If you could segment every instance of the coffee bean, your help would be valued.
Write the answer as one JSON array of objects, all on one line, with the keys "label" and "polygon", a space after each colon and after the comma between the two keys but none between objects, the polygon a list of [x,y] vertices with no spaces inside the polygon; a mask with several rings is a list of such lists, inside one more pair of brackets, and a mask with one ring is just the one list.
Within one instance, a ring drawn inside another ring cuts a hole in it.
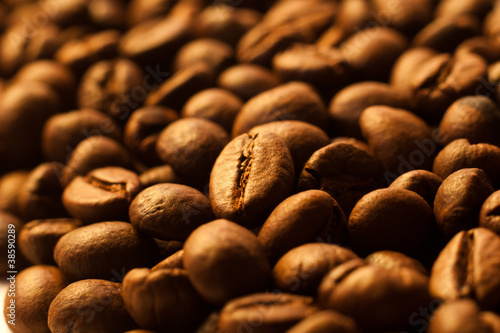
[{"label": "coffee bean", "polygon": [[500,45],[499,41],[494,39],[482,36],[477,36],[464,41],[459,45],[455,51],[455,55],[459,55],[463,53],[473,53],[478,55],[484,58],[490,64],[500,60]]},{"label": "coffee bean", "polygon": [[386,251],[380,251],[374,252],[365,258],[365,262],[369,264],[383,267],[392,270],[396,271],[402,269],[412,269],[428,277],[429,273],[425,267],[418,261],[410,257],[399,252],[384,250]]},{"label": "coffee bean", "polygon": [[154,167],[145,171],[139,176],[142,187],[145,188],[158,184],[163,183],[175,183],[182,184],[183,182],[180,178],[180,176],[175,173],[171,166],[167,165],[161,165],[163,166]]},{"label": "coffee bean", "polygon": [[153,267],[151,269],[152,272],[159,270],[168,269],[173,269],[177,268],[180,269],[184,269],[183,259],[184,257],[184,251],[185,250],[181,249],[163,260],[157,264]]},{"label": "coffee bean", "polygon": [[490,230],[482,228],[477,228],[466,231],[462,231],[455,235],[443,250],[433,265],[429,285],[429,289],[432,296],[445,301],[451,301],[464,298],[470,298],[476,300],[481,308],[487,310],[497,309],[500,303],[500,299],[498,291],[500,287],[499,281],[490,277],[496,275],[500,266],[496,258],[496,254],[500,247],[500,238]]},{"label": "coffee bean", "polygon": [[108,167],[93,170],[84,177],[78,176],[72,180],[65,189],[62,198],[63,203],[65,207],[72,216],[79,219],[85,224],[102,221],[113,220],[126,220],[128,213],[128,208],[132,200],[141,191],[141,186],[139,178],[134,172],[118,167]]},{"label": "coffee bean", "polygon": [[373,0],[374,11],[372,15],[376,15],[381,19],[390,27],[400,31],[408,35],[412,35],[417,32],[433,18],[433,0],[426,0],[418,2],[418,3],[410,1],[401,1],[396,4],[389,0]]},{"label": "coffee bean", "polygon": [[479,220],[479,226],[489,229],[493,231],[498,234],[500,234],[500,214],[499,210],[500,206],[500,191],[496,191],[487,198],[484,202],[482,207],[480,211]]},{"label": "coffee bean", "polygon": [[330,332],[349,333],[357,333],[361,331],[353,319],[333,310],[324,310],[313,314],[304,319],[287,331],[287,333],[326,333]]},{"label": "coffee bean", "polygon": [[492,2],[485,0],[470,0],[462,1],[459,3],[455,3],[454,1],[446,0],[441,0],[436,9],[436,15],[441,16],[452,17],[467,14],[475,15],[479,18],[483,18],[492,8]]},{"label": "coffee bean", "polygon": [[151,267],[154,263],[154,259],[158,250],[156,245],[152,238],[136,231],[130,223],[120,222],[100,222],[73,230],[61,237],[54,250],[54,258],[64,276],[70,281],[75,281],[94,278],[105,279],[113,281],[121,281],[128,270],[138,267]]},{"label": "coffee bean", "polygon": [[259,241],[263,246],[266,251],[267,256],[274,262],[291,249],[303,244],[316,241],[320,242],[339,243],[345,242],[346,238],[346,230],[347,222],[345,216],[337,202],[328,193],[318,190],[308,190],[289,197],[276,207],[267,219],[260,230],[258,236]]},{"label": "coffee bean", "polygon": [[357,258],[356,254],[345,248],[333,244],[311,243],[295,247],[282,256],[273,269],[272,273],[274,286],[281,291],[299,294],[311,295],[315,293],[324,276],[333,268],[343,263]]},{"label": "coffee bean", "polygon": [[433,208],[436,194],[444,179],[431,172],[424,170],[414,170],[403,174],[396,179],[388,188],[402,189],[412,191],[418,194],[424,198],[431,208]]},{"label": "coffee bean", "polygon": [[129,26],[132,27],[140,23],[159,17],[163,16],[171,10],[175,3],[175,1],[154,1],[136,0],[132,0],[127,7],[126,19]]},{"label": "coffee bean", "polygon": [[484,28],[483,28],[485,35],[494,37],[500,34],[500,26],[498,23],[498,18],[500,14],[500,10],[498,6],[495,6],[493,10],[489,12],[485,18],[484,24]]},{"label": "coffee bean", "polygon": [[418,67],[420,65],[437,54],[436,50],[426,47],[414,47],[404,51],[394,64],[391,72],[390,83],[393,86],[401,89],[402,90],[410,90],[410,82]]},{"label": "coffee bean", "polygon": [[118,283],[94,279],[89,279],[71,283],[59,293],[50,304],[48,322],[48,326],[53,333],[89,331],[99,332],[120,333],[135,328],[136,325],[125,308],[122,296],[122,285]]},{"label": "coffee bean", "polygon": [[200,192],[193,188],[184,185],[174,184],[158,184],[149,187],[140,193],[131,204],[129,210],[130,221],[137,229],[156,238],[167,240],[173,240],[184,241],[189,235],[194,230],[199,226],[213,219],[213,215],[209,200]]},{"label": "coffee bean", "polygon": [[431,208],[420,195],[410,191],[401,189],[380,189],[365,195],[355,206],[349,218],[348,225],[349,242],[354,250],[360,255],[364,255],[381,250],[390,250],[399,251],[411,255],[416,255],[425,248],[430,237],[434,222]]},{"label": "coffee bean", "polygon": [[317,307],[313,305],[313,299],[309,297],[300,296],[283,293],[261,293],[238,298],[231,301],[222,309],[219,322],[219,329],[224,332],[233,333],[237,332],[250,331],[257,333],[274,332],[283,332],[310,315],[318,311]]},{"label": "coffee bean", "polygon": [[[190,331],[200,323],[207,311],[207,307],[197,292],[193,287],[190,282],[186,271],[182,269],[161,269],[154,272],[146,268],[137,268],[128,272],[123,281],[123,289],[122,294],[126,309],[138,325],[144,328],[162,331]],[[158,295],[161,295],[161,299],[158,299]]]},{"label": "coffee bean", "polygon": [[293,162],[289,151],[281,139],[270,132],[263,131],[252,136],[243,134],[235,138],[225,146],[214,164],[211,175],[209,188],[210,194],[210,201],[216,218],[226,218],[244,225],[251,226],[261,224],[274,207],[291,193],[294,180]]},{"label": "coffee bean", "polygon": [[[52,301],[67,284],[59,269],[53,266],[38,265],[26,269],[19,273],[12,281],[11,289],[16,290],[7,293],[4,304],[4,314],[6,322],[11,321],[16,325],[8,325],[13,332],[50,332],[47,322],[49,307]],[[14,312],[8,308],[14,308]]]},{"label": "coffee bean", "polygon": [[0,211],[4,211],[21,217],[21,213],[19,209],[18,200],[19,194],[22,186],[26,181],[28,177],[29,173],[28,171],[13,171],[0,177]]},{"label": "coffee bean", "polygon": [[32,263],[35,264],[55,265],[56,264],[53,257],[55,245],[62,236],[75,229],[81,226],[81,222],[75,219],[63,218],[57,219],[35,220],[24,225],[19,234],[18,242],[18,246],[23,255]]},{"label": "coffee bean", "polygon": [[218,85],[223,88],[233,93],[238,96],[243,100],[247,100],[261,93],[277,86],[279,82],[279,78],[273,73],[266,68],[255,64],[239,64],[229,68],[220,74],[218,78]]},{"label": "coffee bean", "polygon": [[205,62],[210,66],[214,73],[219,73],[221,72],[232,64],[234,60],[234,51],[232,47],[221,41],[207,38],[205,39],[198,39],[186,44],[178,51],[174,60],[173,69],[174,71],[178,71],[183,68],[190,66],[198,62]]},{"label": "coffee bean", "polygon": [[264,291],[267,287],[271,269],[263,248],[258,241],[256,236],[246,229],[228,220],[219,219],[199,227],[190,235],[184,246],[184,255],[183,262],[191,282],[195,288],[205,300],[213,304],[222,305],[233,298],[255,292]]}]

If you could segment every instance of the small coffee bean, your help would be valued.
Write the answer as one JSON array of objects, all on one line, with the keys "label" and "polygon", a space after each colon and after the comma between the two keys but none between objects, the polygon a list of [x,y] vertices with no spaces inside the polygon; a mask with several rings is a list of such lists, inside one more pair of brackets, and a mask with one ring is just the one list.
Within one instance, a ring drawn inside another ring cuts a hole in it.
[{"label": "small coffee bean", "polygon": [[485,35],[493,37],[498,36],[500,33],[500,24],[498,24],[498,18],[500,15],[500,10],[498,6],[494,6],[493,10],[488,13],[485,18],[483,32],[484,30]]},{"label": "small coffee bean", "polygon": [[171,166],[167,165],[163,165],[154,167],[145,171],[139,176],[142,187],[145,188],[158,184],[163,183],[175,183],[182,184],[183,182],[180,178],[180,176],[175,173]]},{"label": "small coffee bean", "polygon": [[496,310],[500,303],[499,291],[500,285],[499,280],[490,278],[498,273],[500,266],[495,254],[500,250],[500,238],[490,230],[482,228],[476,228],[466,231],[462,231],[454,236],[439,255],[432,268],[429,284],[429,289],[432,296],[445,301],[451,301],[464,298],[470,298],[476,300],[481,308],[487,310]]},{"label": "small coffee bean", "polygon": [[23,255],[32,263],[35,264],[55,265],[56,264],[53,257],[55,245],[62,236],[82,225],[79,220],[66,218],[61,218],[59,219],[35,220],[24,225],[19,234],[18,241],[18,246]]},{"label": "small coffee bean", "polygon": [[276,332],[283,332],[290,328],[302,320],[318,311],[317,307],[313,305],[313,299],[309,297],[300,296],[283,293],[259,293],[235,299],[227,303],[221,312],[219,323],[219,329],[224,332],[231,333],[250,331],[255,333]]},{"label": "small coffee bean", "polygon": [[84,177],[78,176],[72,180],[65,189],[62,198],[64,206],[72,216],[80,220],[85,224],[102,221],[117,220],[125,220],[128,216],[128,208],[133,199],[141,190],[141,186],[139,178],[134,172],[118,167],[106,167],[93,170]]},{"label": "small coffee bean", "polygon": [[195,288],[207,302],[215,304],[222,305],[233,298],[255,292],[264,291],[267,287],[271,269],[263,248],[258,241],[256,236],[246,229],[228,220],[219,219],[201,226],[191,233],[184,246],[184,255],[183,262],[191,282]]},{"label": "small coffee bean", "polygon": [[108,281],[93,279],[87,279],[70,284],[59,293],[54,299],[50,305],[48,319],[48,325],[51,331],[55,333],[76,332],[88,331],[99,332],[120,333],[137,327],[125,308],[122,296],[122,284]]},{"label": "small coffee bean", "polygon": [[54,258],[64,276],[70,281],[97,278],[118,281],[122,280],[127,271],[137,267],[151,267],[157,254],[157,246],[153,239],[136,231],[129,222],[100,222],[73,230],[61,237],[54,250]]},{"label": "small coffee bean", "polygon": [[473,53],[478,55],[484,58],[490,64],[500,60],[500,43],[498,40],[487,37],[482,36],[478,36],[466,40],[461,43],[455,51],[455,55],[459,55],[463,53]]},{"label": "small coffee bean", "polygon": [[406,269],[412,269],[428,277],[429,273],[425,267],[418,261],[399,252],[391,251],[380,251],[374,252],[365,258],[365,262],[369,264],[383,267],[389,269],[393,270]]},{"label": "small coffee bean", "polygon": [[[54,298],[66,287],[67,283],[59,270],[53,266],[37,265],[26,269],[19,273],[11,282],[12,283],[10,288],[15,291],[7,292],[4,304],[4,314],[6,322],[11,321],[16,324],[8,326],[14,333],[35,332],[50,332],[47,322],[49,307]],[[15,311],[11,312],[10,308],[14,307]]]},{"label": "small coffee bean", "polygon": [[346,333],[359,333],[360,331],[359,327],[353,319],[333,310],[324,310],[310,315],[285,332],[290,333],[327,333],[331,332]]},{"label": "small coffee bean", "polygon": [[220,74],[218,78],[218,85],[223,88],[235,94],[245,101],[263,92],[271,89],[275,87],[279,84],[279,79],[276,75],[266,68],[255,64],[239,64],[229,68]]},{"label": "small coffee bean", "polygon": [[433,208],[436,194],[444,179],[431,172],[424,170],[414,170],[403,174],[396,179],[394,181],[388,188],[402,189],[412,191],[418,194],[424,198],[431,208]]},{"label": "small coffee bean", "polygon": [[131,0],[127,7],[127,11],[126,15],[128,26],[132,27],[140,23],[159,17],[163,16],[171,10],[175,3],[175,1],[171,1],[169,0],[165,1],[163,0],[159,1],[139,0]]},{"label": "small coffee bean", "polygon": [[21,188],[28,178],[29,172],[27,171],[12,171],[0,177],[0,211],[4,211],[18,216],[21,216],[18,203],[18,199]]},{"label": "small coffee bean", "polygon": [[489,229],[500,235],[500,191],[496,191],[487,198],[484,202],[482,207],[480,211],[479,220],[479,226]]},{"label": "small coffee bean", "polygon": [[139,230],[156,238],[167,240],[173,240],[184,241],[189,235],[194,230],[199,226],[213,219],[213,215],[209,200],[200,192],[193,188],[184,185],[176,184],[158,184],[149,187],[139,193],[130,206],[129,213],[131,223]]},{"label": "small coffee bean", "polygon": [[481,19],[492,9],[492,2],[488,0],[468,0],[457,3],[451,0],[441,0],[436,9],[436,16],[440,17],[441,16],[451,17],[458,16],[466,14],[470,14],[475,16]]},{"label": "small coffee bean", "polygon": [[221,41],[207,38],[205,39],[198,39],[186,44],[178,51],[174,60],[173,70],[177,71],[201,61],[207,63],[212,68],[213,72],[218,74],[231,65],[234,61],[234,51],[232,47]]},{"label": "small coffee bean", "polygon": [[334,243],[343,243],[346,239],[346,230],[347,222],[344,213],[336,201],[327,192],[316,190],[308,190],[291,196],[286,199],[276,207],[267,219],[260,230],[258,236],[259,241],[263,246],[267,255],[273,263],[276,261],[288,251],[300,245],[314,241]]},{"label": "small coffee bean", "polygon": [[213,167],[209,183],[210,201],[216,218],[225,218],[247,226],[255,226],[261,224],[273,209],[277,205],[290,194],[294,181],[293,161],[290,152],[281,139],[270,132],[264,131],[252,136],[243,134],[235,138],[227,144],[218,157]]},{"label": "small coffee bean", "polygon": [[432,20],[433,14],[433,0],[426,0],[418,2],[408,1],[401,1],[396,4],[390,0],[373,0],[374,12],[372,15],[376,15],[381,18],[386,16],[386,20],[388,26],[404,33],[407,35],[412,35],[419,31],[424,26]]},{"label": "small coffee bean", "polygon": [[331,269],[343,263],[357,258],[355,253],[345,248],[333,244],[313,243],[309,243],[293,248],[280,258],[274,267],[272,273],[273,281],[275,288],[285,292],[300,294],[310,295],[315,293],[323,278]]},{"label": "small coffee bean", "polygon": [[410,86],[410,81],[419,65],[420,65],[437,54],[435,50],[425,47],[414,47],[409,49],[402,53],[395,63],[393,67],[391,72],[391,76],[389,81],[392,86],[398,88],[402,90],[409,90]]},{"label": "small coffee bean", "polygon": [[356,253],[364,255],[381,250],[390,250],[399,251],[409,255],[417,255],[427,244],[430,238],[434,223],[432,210],[425,200],[419,195],[411,191],[400,189],[380,189],[365,195],[355,206],[349,218],[348,225],[349,242]]}]

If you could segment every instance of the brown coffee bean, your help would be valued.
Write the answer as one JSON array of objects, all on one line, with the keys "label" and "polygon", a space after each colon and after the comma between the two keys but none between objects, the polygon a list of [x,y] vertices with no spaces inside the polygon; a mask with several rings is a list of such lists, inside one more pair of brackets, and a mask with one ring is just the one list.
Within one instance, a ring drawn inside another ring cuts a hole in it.
[{"label": "brown coffee bean", "polygon": [[203,39],[197,39],[185,45],[177,52],[173,65],[173,70],[178,71],[183,68],[190,66],[201,61],[207,63],[212,69],[214,73],[219,73],[221,72],[232,64],[234,60],[234,52],[233,48],[224,42],[208,38]]},{"label": "brown coffee bean", "polygon": [[431,128],[421,119],[412,113],[402,109],[398,109],[384,106],[374,106],[366,109],[362,112],[359,122],[363,136],[367,140],[375,155],[385,169],[391,173],[399,175],[411,170],[418,169],[431,170],[434,157],[440,148],[437,142],[433,140]]},{"label": "brown coffee bean", "polygon": [[157,89],[152,91],[145,100],[145,105],[148,106],[158,105],[167,107],[175,110],[180,111],[185,103],[192,95],[213,85],[215,78],[215,74],[211,66],[204,62],[199,62],[183,68],[175,73],[160,85]]},{"label": "brown coffee bean", "polygon": [[50,161],[54,161],[62,163],[68,162],[71,154],[78,144],[86,138],[93,136],[104,136],[109,137],[117,141],[121,140],[122,132],[119,126],[114,120],[104,113],[91,109],[81,109],[55,115],[50,118],[45,124],[42,136],[42,148],[45,158]]},{"label": "brown coffee bean", "polygon": [[396,179],[388,188],[402,189],[412,191],[418,194],[424,198],[431,208],[433,208],[436,194],[444,179],[431,172],[424,170],[414,170],[403,174]]},{"label": "brown coffee bean", "polygon": [[158,270],[169,269],[173,269],[177,268],[180,269],[184,269],[183,259],[184,257],[184,250],[182,249],[167,257],[167,258],[161,261],[153,267],[151,268],[151,272],[157,271]]},{"label": "brown coffee bean", "polygon": [[339,204],[347,217],[350,214],[352,209],[358,200],[366,194],[385,185],[383,178],[383,168],[376,160],[372,154],[366,147],[355,142],[339,142],[331,144],[316,151],[310,158],[305,165],[299,179],[297,187],[301,191],[312,189],[320,189],[325,191],[331,195]]},{"label": "brown coffee bean", "polygon": [[302,121],[290,120],[284,120],[282,121],[276,121],[256,126],[249,131],[249,135],[254,135],[262,131],[268,131],[274,133],[283,141],[290,151],[294,164],[294,171],[296,180],[298,180],[304,166],[304,165],[314,152],[329,144],[329,139],[326,133],[318,127]]},{"label": "brown coffee bean", "polygon": [[290,329],[285,332],[290,333],[327,333],[331,332],[346,333],[359,333],[360,331],[359,327],[353,319],[333,310],[324,310],[308,316]]},{"label": "brown coffee bean", "polygon": [[283,332],[310,315],[318,311],[317,307],[313,305],[313,299],[309,297],[300,296],[283,293],[259,293],[235,299],[226,304],[221,313],[219,323],[219,329],[224,332],[231,333],[249,331],[257,333]]},{"label": "brown coffee bean", "polygon": [[433,265],[429,285],[429,289],[432,296],[445,301],[450,301],[465,298],[470,298],[476,300],[482,309],[489,310],[497,309],[500,303],[499,293],[500,285],[498,279],[493,279],[500,268],[496,255],[500,248],[500,238],[490,230],[482,228],[476,228],[466,231],[462,231],[453,237],[443,250]]},{"label": "brown coffee bean", "polygon": [[430,297],[428,291],[428,277],[412,269],[404,268],[397,270],[388,269],[380,266],[368,265],[360,260],[352,260],[334,268],[323,280],[318,290],[318,299],[321,306],[338,311],[343,314],[352,317],[363,329],[381,331],[405,329],[409,324],[410,315],[422,307],[426,307],[430,302]]},{"label": "brown coffee bean", "polygon": [[444,16],[449,17],[458,16],[466,14],[470,14],[475,16],[479,18],[483,18],[492,8],[493,1],[487,0],[470,0],[462,1],[459,3],[449,0],[440,1],[436,9],[436,17]]},{"label": "brown coffee bean", "polygon": [[138,195],[131,204],[129,210],[130,221],[139,230],[156,238],[167,240],[173,240],[184,241],[189,235],[194,230],[199,226],[213,219],[213,215],[209,200],[200,192],[193,188],[184,185],[174,184],[157,184],[147,188]]},{"label": "brown coffee bean", "polygon": [[500,235],[500,191],[496,191],[487,198],[484,202],[482,207],[480,211],[479,220],[479,226],[485,228],[489,229]]},{"label": "brown coffee bean", "polygon": [[167,0],[156,0],[152,1],[136,0],[131,0],[127,7],[127,11],[126,16],[128,25],[132,27],[138,24],[151,19],[163,16],[171,10],[175,3],[175,1]]},{"label": "brown coffee bean", "polygon": [[219,219],[198,227],[189,237],[184,246],[184,256],[183,261],[191,282],[196,289],[206,301],[220,305],[236,297],[260,291],[264,291],[267,287],[271,269],[263,248],[258,241],[256,236],[246,229],[228,220]]},{"label": "brown coffee bean", "polygon": [[158,165],[162,163],[156,153],[156,144],[161,131],[168,125],[179,118],[176,112],[170,109],[158,106],[144,107],[137,110],[130,117],[125,126],[123,142],[132,153],[143,163],[147,165]]},{"label": "brown coffee bean", "polygon": [[455,55],[459,55],[463,53],[473,53],[481,56],[489,63],[493,63],[500,60],[500,42],[496,39],[491,38],[483,36],[478,36],[466,40],[461,43],[455,51]]},{"label": "brown coffee bean", "polygon": [[67,282],[56,267],[42,265],[38,265],[26,269],[10,280],[8,280],[11,284],[10,288],[15,291],[7,292],[4,303],[4,314],[6,323],[11,320],[14,324],[8,325],[12,332],[35,332],[46,333],[50,332],[47,322],[49,307],[52,301],[67,284]]},{"label": "brown coffee bean", "polygon": [[182,184],[183,182],[180,178],[180,176],[175,173],[171,166],[167,165],[161,165],[163,166],[154,167],[145,171],[139,176],[142,187],[145,188],[158,184],[163,183],[175,183]]},{"label": "brown coffee bean", "polygon": [[500,7],[494,5],[494,9],[487,14],[485,18],[483,30],[485,34],[485,35],[493,37],[498,36],[500,33],[500,24],[498,24],[498,17],[500,17]]},{"label": "brown coffee bean", "polygon": [[409,255],[417,255],[423,250],[430,238],[434,223],[432,209],[421,196],[411,191],[400,189],[380,189],[365,195],[355,206],[349,218],[348,225],[349,243],[357,254],[364,255],[381,250],[390,250],[399,251]]},{"label": "brown coffee bean", "polygon": [[182,110],[181,115],[183,117],[194,117],[206,119],[214,122],[221,126],[230,134],[234,120],[243,105],[243,101],[236,95],[224,89],[214,88],[210,89],[207,89],[195,94],[187,101]]},{"label": "brown coffee bean", "polygon": [[438,227],[445,238],[450,239],[462,230],[467,230],[478,226],[478,218],[481,207],[483,203],[494,191],[490,181],[487,176],[482,170],[474,168],[462,169],[453,173],[444,180],[437,193],[434,204],[434,214]]},{"label": "brown coffee bean", "polygon": [[61,184],[62,165],[55,162],[47,162],[40,165],[31,171],[18,193],[18,206],[22,216],[27,221],[38,219],[64,217],[69,216],[62,204],[61,199],[63,188]]},{"label": "brown coffee bean", "polygon": [[88,331],[99,332],[120,333],[137,327],[125,308],[123,300],[121,295],[122,291],[122,285],[118,283],[94,279],[90,279],[72,283],[62,290],[52,302],[49,309],[48,325],[51,331],[56,333]]},{"label": "brown coffee bean", "polygon": [[131,61],[126,59],[116,59],[109,61],[101,61],[93,65],[87,70],[82,78],[78,92],[78,106],[81,108],[93,108],[105,112],[123,124],[129,118],[130,114],[142,104],[146,97],[146,89],[143,85],[144,74],[142,70],[138,65]]},{"label": "brown coffee bean", "polygon": [[93,0],[88,8],[88,12],[89,18],[93,25],[99,28],[104,29],[123,29],[125,26],[125,4],[119,1],[111,0]]},{"label": "brown coffee bean", "polygon": [[279,78],[266,68],[255,64],[239,64],[229,68],[219,75],[218,80],[218,85],[223,88],[235,94],[245,101],[267,90],[269,90],[277,86],[279,82]]},{"label": "brown coffee bean", "polygon": [[137,267],[151,267],[157,254],[157,246],[153,239],[136,231],[129,222],[100,222],[73,230],[61,237],[54,250],[54,258],[64,276],[70,281],[97,278],[121,281],[126,272]]},{"label": "brown coffee bean", "polygon": [[[129,271],[123,281],[123,289],[122,294],[126,309],[138,325],[144,328],[162,331],[189,331],[196,327],[204,317],[207,308],[204,302],[198,293],[193,287],[190,282],[186,271],[182,269],[161,269],[154,272],[146,268],[140,268]],[[161,295],[160,300],[157,295]]]},{"label": "brown coffee bean", "polygon": [[394,63],[405,50],[409,46],[406,38],[400,33],[390,28],[384,27],[374,27],[369,29],[361,30],[346,40],[341,44],[340,48],[353,72],[358,77],[370,80],[386,80]]},{"label": "brown coffee bean", "polygon": [[391,76],[389,81],[391,85],[402,90],[408,91],[410,87],[410,81],[413,76],[416,72],[418,66],[437,54],[435,50],[425,47],[414,47],[404,51],[394,64],[391,72]]},{"label": "brown coffee bean", "polygon": [[451,52],[463,41],[475,36],[480,30],[480,25],[478,20],[476,17],[469,15],[460,15],[458,16],[444,16],[438,17],[431,22],[421,30],[418,33],[413,40],[413,45],[420,47],[428,47],[440,52]]},{"label": "brown coffee bean", "polygon": [[396,108],[409,109],[410,105],[410,100],[405,92],[385,83],[370,81],[366,81],[347,86],[336,94],[331,101],[328,109],[331,126],[331,132],[335,136],[347,136],[361,139],[362,137],[359,121],[360,116],[364,109],[376,105],[384,105]]},{"label": "brown coffee bean", "polygon": [[264,92],[256,96],[246,103],[238,114],[235,120],[232,133],[233,137],[247,132],[252,128],[258,125],[274,121],[291,120],[299,120],[307,122],[317,126],[324,130],[327,128],[327,113],[324,105],[317,93],[307,84],[300,82],[291,82]]},{"label": "brown coffee bean", "polygon": [[426,0],[417,2],[411,1],[401,1],[396,3],[389,0],[373,0],[374,12],[370,13],[376,17],[388,26],[404,33],[407,35],[412,35],[419,31],[422,27],[432,20],[433,15],[433,0]]},{"label": "brown coffee bean", "polygon": [[19,234],[18,241],[18,246],[24,257],[26,257],[31,263],[36,264],[54,265],[56,264],[53,257],[55,245],[62,236],[82,225],[79,220],[66,218],[62,218],[58,219],[35,220],[24,225]]},{"label": "brown coffee bean", "polygon": [[274,207],[289,195],[292,189],[294,180],[293,160],[288,149],[279,137],[266,130],[252,136],[245,134],[240,135],[227,144],[218,157],[213,167],[209,183],[210,201],[216,218],[225,218],[247,226],[255,226],[261,224]]},{"label": "brown coffee bean", "polygon": [[478,168],[485,172],[495,188],[500,188],[500,173],[497,166],[500,165],[500,147],[485,143],[472,144],[466,139],[458,139],[447,145],[436,157],[434,161],[433,172],[444,179],[456,171],[461,169],[470,168]]},{"label": "brown coffee bean", "polygon": [[18,199],[21,188],[28,178],[29,172],[25,171],[18,170],[7,173],[0,178],[0,211],[4,211],[18,216],[21,216],[18,203]]},{"label": "brown coffee bean", "polygon": [[383,267],[392,270],[396,271],[402,269],[412,269],[426,276],[429,276],[429,273],[425,267],[418,261],[410,257],[399,252],[384,250],[386,251],[380,251],[374,252],[365,258],[365,262],[369,264]]},{"label": "brown coffee bean", "polygon": [[274,267],[272,273],[273,281],[275,288],[285,292],[310,295],[315,293],[323,278],[331,269],[343,263],[358,258],[355,253],[347,249],[333,244],[313,243],[309,243],[293,248],[280,258]]},{"label": "brown coffee bean", "polygon": [[440,134],[443,138],[445,143],[448,144],[457,139],[466,138],[471,143],[489,143],[495,145],[500,146],[500,134],[498,130],[500,123],[500,110],[496,104],[490,99],[484,96],[470,96],[461,98],[456,101],[448,108],[443,117],[439,126]]}]

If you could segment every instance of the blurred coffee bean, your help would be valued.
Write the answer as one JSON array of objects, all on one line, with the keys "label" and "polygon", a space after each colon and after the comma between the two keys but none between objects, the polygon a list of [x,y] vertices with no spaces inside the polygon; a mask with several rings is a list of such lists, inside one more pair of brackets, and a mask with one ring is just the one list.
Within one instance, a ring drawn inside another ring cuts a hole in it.
[{"label": "blurred coffee bean", "polygon": [[21,216],[21,213],[19,209],[18,200],[19,194],[22,186],[28,178],[29,173],[28,171],[18,170],[7,173],[0,178],[0,211],[5,211],[5,212],[13,214],[17,216]]},{"label": "blurred coffee bean", "polygon": [[308,316],[286,332],[289,333],[326,333],[330,332],[349,333],[357,333],[361,331],[353,319],[333,310],[324,310]]},{"label": "blurred coffee bean", "polygon": [[233,48],[224,42],[213,39],[205,38],[207,39],[198,39],[186,44],[178,51],[174,60],[173,70],[177,71],[181,69],[192,65],[198,62],[203,61],[209,65],[215,73],[219,73],[231,65],[233,61],[234,53]]},{"label": "blurred coffee bean", "polygon": [[480,211],[479,220],[479,226],[485,228],[489,229],[500,235],[500,191],[496,191],[487,198],[484,202]]}]

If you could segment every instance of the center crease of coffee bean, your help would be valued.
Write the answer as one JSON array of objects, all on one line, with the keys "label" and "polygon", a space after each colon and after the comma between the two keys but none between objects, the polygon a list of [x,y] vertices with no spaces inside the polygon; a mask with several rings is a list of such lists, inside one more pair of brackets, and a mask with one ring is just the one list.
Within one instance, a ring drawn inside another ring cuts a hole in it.
[{"label": "center crease of coffee bean", "polygon": [[241,155],[239,159],[238,170],[238,178],[236,184],[237,188],[236,189],[235,208],[239,214],[244,214],[244,204],[245,190],[248,183],[249,178],[252,165],[253,154],[253,150],[257,136],[256,134],[247,144],[242,151]]}]

